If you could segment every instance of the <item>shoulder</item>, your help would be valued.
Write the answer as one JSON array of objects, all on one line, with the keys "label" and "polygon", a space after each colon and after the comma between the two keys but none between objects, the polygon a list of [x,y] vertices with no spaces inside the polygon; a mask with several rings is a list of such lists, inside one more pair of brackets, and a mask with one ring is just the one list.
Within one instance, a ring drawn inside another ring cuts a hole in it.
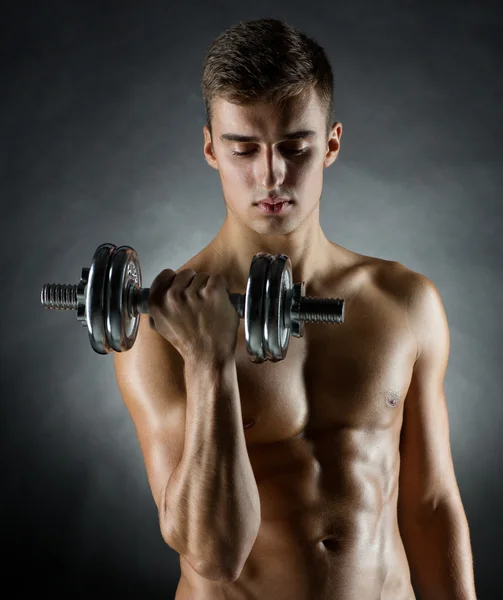
[{"label": "shoulder", "polygon": [[440,292],[434,282],[424,274],[413,270],[398,262],[391,262],[387,269],[388,276],[390,281],[395,287],[397,292],[403,297],[406,302],[409,315],[414,318],[421,318],[427,314],[431,310],[437,310],[441,302]]},{"label": "shoulder", "polygon": [[396,260],[383,258],[369,255],[359,254],[353,252],[351,258],[348,271],[354,276],[360,279],[363,284],[386,295],[392,300],[403,304],[406,309],[411,297],[416,297],[422,294],[429,284],[433,285],[426,276],[407,267],[402,263]]},{"label": "shoulder", "polygon": [[409,327],[416,340],[418,349],[418,357],[424,348],[432,344],[433,340],[447,347],[449,343],[449,334],[446,313],[440,293],[434,282],[424,274],[409,268],[397,261],[384,261],[381,267],[381,278],[394,293],[406,312]]},{"label": "shoulder", "polygon": [[390,259],[353,253],[353,262],[356,269],[365,273],[369,281],[382,291],[393,295],[397,300],[401,299],[409,309],[417,308],[419,304],[432,300],[438,293],[433,282],[424,274],[413,270],[397,260]]},{"label": "shoulder", "polygon": [[366,290],[366,296],[377,303],[378,298],[386,298],[386,302],[391,302],[395,310],[400,312],[400,318],[403,317],[416,343],[418,358],[423,349],[435,345],[447,348],[449,344],[449,335],[446,315],[440,294],[434,282],[424,274],[414,270],[397,260],[391,260],[378,257],[352,253],[352,265],[351,270],[353,279],[359,282],[355,288],[358,294]]},{"label": "shoulder", "polygon": [[429,296],[437,290],[434,283],[424,274],[409,268],[402,263],[397,261],[379,259],[375,267],[377,273],[381,284],[386,285],[404,300],[409,308],[416,305],[418,301],[424,301]]}]

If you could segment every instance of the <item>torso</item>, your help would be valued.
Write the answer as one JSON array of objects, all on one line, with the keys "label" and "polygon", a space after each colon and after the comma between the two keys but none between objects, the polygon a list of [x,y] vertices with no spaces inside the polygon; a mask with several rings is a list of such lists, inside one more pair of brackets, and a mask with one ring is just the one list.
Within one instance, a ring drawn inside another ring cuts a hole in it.
[{"label": "torso", "polygon": [[[236,361],[245,437],[261,500],[261,525],[255,544],[237,581],[225,584],[201,578],[181,556],[181,577],[175,600],[353,600],[415,600],[409,569],[398,527],[397,506],[400,459],[399,446],[404,404],[416,355],[416,345],[407,321],[406,300],[401,277],[406,268],[399,264],[346,251],[344,267],[336,266],[319,285],[306,285],[307,296],[341,298],[345,299],[345,319],[342,325],[306,324],[303,338],[291,338],[285,360],[275,363],[252,364],[245,346],[243,320],[239,328]],[[181,268],[212,272],[212,258],[202,253]],[[230,285],[231,291],[245,292]],[[221,271],[232,282],[232,275]]]}]

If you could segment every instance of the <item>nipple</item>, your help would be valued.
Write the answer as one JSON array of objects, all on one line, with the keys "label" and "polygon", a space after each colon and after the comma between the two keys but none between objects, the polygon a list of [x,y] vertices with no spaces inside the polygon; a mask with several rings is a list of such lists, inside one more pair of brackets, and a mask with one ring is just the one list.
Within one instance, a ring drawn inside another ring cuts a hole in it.
[{"label": "nipple", "polygon": [[389,407],[394,408],[398,407],[400,403],[401,399],[400,395],[397,393],[391,393],[387,395],[386,399],[386,403]]}]

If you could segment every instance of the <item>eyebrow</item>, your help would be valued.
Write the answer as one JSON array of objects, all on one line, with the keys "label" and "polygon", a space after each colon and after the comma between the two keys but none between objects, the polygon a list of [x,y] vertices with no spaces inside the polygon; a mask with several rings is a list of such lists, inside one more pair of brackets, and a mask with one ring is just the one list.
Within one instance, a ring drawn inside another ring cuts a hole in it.
[{"label": "eyebrow", "polygon": [[[247,136],[238,134],[230,133],[226,133],[221,135],[220,136],[220,140],[224,141],[245,142],[258,142],[261,140],[254,136]],[[280,137],[284,140],[289,140],[304,139],[317,136],[316,132],[312,130],[303,130],[290,133],[286,133]]]}]

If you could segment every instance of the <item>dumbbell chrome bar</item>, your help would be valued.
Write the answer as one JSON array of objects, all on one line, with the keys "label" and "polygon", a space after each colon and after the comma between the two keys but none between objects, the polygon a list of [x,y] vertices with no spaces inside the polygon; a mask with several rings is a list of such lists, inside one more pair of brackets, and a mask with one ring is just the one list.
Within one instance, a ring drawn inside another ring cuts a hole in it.
[{"label": "dumbbell chrome bar", "polygon": [[[135,341],[139,323],[139,314],[148,314],[148,300],[150,288],[141,288],[141,271],[137,253],[129,246],[117,247],[111,244],[103,244],[96,249],[90,269],[83,268],[80,283],[76,285],[58,284],[47,284],[42,287],[41,302],[45,308],[61,310],[76,310],[78,319],[88,328],[91,345],[98,354],[105,354],[114,351],[120,352],[129,350]],[[258,252],[252,260],[245,294],[228,292],[230,300],[241,318],[245,319],[245,337],[251,362],[280,361],[286,356],[290,336],[303,337],[303,323],[322,323],[341,324],[344,320],[344,300],[338,299],[304,297],[304,283],[292,284],[290,259],[284,254],[272,255]]]}]

